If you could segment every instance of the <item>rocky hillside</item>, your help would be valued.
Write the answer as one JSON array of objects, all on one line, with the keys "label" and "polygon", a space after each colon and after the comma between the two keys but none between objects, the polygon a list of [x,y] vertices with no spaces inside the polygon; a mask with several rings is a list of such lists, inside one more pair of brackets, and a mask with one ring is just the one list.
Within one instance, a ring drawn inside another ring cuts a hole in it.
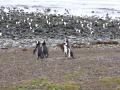
[{"label": "rocky hillside", "polygon": [[91,42],[102,41],[118,41],[119,43],[120,33],[120,22],[119,18],[112,20],[108,15],[104,20],[102,17],[94,16],[89,17],[87,16],[76,16],[64,14],[64,15],[49,14],[50,10],[49,8],[44,10],[44,13],[38,12],[32,12],[30,13],[26,12],[25,13],[23,9],[20,10],[16,8],[8,8],[9,12],[5,12],[4,9],[7,7],[1,7],[0,10],[0,47],[9,46],[23,46],[27,45],[31,46],[35,44],[32,44],[37,40],[41,40],[45,39],[47,40],[49,45],[54,45],[54,44],[62,42],[65,37],[68,37],[73,44],[90,44]]}]

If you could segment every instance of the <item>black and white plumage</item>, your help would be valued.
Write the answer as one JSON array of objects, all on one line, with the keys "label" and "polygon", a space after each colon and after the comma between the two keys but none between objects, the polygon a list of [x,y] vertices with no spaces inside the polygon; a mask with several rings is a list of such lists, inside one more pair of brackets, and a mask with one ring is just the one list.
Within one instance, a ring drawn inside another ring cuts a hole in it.
[{"label": "black and white plumage", "polygon": [[33,52],[34,55],[37,50],[38,54],[38,58],[37,59],[41,58],[42,60],[45,56],[47,58],[49,54],[48,53],[48,48],[47,48],[45,40],[44,39],[43,43],[40,43],[38,40],[36,46]]},{"label": "black and white plumage", "polygon": [[2,32],[0,32],[0,38],[2,36]]},{"label": "black and white plumage", "polygon": [[63,51],[65,55],[65,57],[67,57],[68,47],[67,48],[67,43],[64,43],[63,50]]},{"label": "black and white plumage", "polygon": [[48,53],[48,47],[46,45],[45,39],[42,44],[42,50],[44,57],[46,57],[47,58],[49,54]]},{"label": "black and white plumage", "polygon": [[42,58],[40,59],[44,58],[44,56],[42,50],[42,45],[38,40],[35,48],[33,51],[33,54],[35,54],[36,50],[38,52],[38,56],[37,59]]},{"label": "black and white plumage", "polygon": [[69,48],[68,47],[67,55],[69,59],[73,58],[74,59],[73,53],[71,49]]},{"label": "black and white plumage", "polygon": [[74,57],[71,46],[67,38],[65,38],[64,49],[63,50],[66,58],[67,56],[68,58],[69,59],[73,58],[74,60]]}]

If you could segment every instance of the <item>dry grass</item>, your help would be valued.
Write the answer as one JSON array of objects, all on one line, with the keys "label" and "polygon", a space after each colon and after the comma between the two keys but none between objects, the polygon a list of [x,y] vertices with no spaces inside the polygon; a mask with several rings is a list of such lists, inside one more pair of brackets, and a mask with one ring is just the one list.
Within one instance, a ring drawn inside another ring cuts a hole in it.
[{"label": "dry grass", "polygon": [[105,42],[107,41],[103,42],[104,41],[100,42],[102,41],[99,41],[91,43],[91,45],[97,45],[101,44],[108,45],[119,45],[119,42],[115,41],[111,41]]}]

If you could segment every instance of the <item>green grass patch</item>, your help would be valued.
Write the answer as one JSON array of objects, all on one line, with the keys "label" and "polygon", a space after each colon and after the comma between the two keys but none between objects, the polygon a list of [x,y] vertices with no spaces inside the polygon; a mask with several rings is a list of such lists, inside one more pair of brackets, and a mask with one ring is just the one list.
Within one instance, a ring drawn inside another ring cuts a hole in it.
[{"label": "green grass patch", "polygon": [[120,84],[120,76],[114,76],[112,77],[104,77],[100,80],[104,83],[112,83],[110,82],[114,83],[113,82],[117,84]]},{"label": "green grass patch", "polygon": [[[42,86],[43,87],[46,88],[48,90],[59,90],[63,89],[68,90],[78,90],[81,86],[82,88],[82,83],[80,82],[71,81],[67,81],[59,83],[54,83],[56,82],[49,81],[47,76],[43,76],[45,77],[40,77],[27,80],[24,80],[20,81],[12,86],[5,86],[5,89],[10,90],[29,90],[30,89],[31,90],[30,86],[31,88],[32,86],[32,90],[36,89],[35,90],[40,90]],[[37,86],[37,89],[36,88]]]},{"label": "green grass patch", "polygon": [[68,90],[77,90],[83,86],[84,85],[80,82],[70,81],[64,81],[66,82],[62,82],[62,87],[63,87]]},{"label": "green grass patch", "polygon": [[[101,87],[105,85],[114,85],[119,86],[120,84],[120,76],[111,76],[113,77],[106,76],[108,77],[103,77],[100,79],[98,83],[96,83],[97,86],[101,86]],[[120,90],[116,88],[115,90]]]},{"label": "green grass patch", "polygon": [[104,83],[110,83],[111,79],[111,77],[104,77],[100,80]]},{"label": "green grass patch", "polygon": [[[116,76],[115,78],[115,82],[118,84],[120,84],[120,76]],[[114,79],[114,78],[113,77],[113,79]]]},{"label": "green grass patch", "polygon": [[63,76],[63,78],[67,78],[71,77],[78,76],[85,74],[85,72],[83,71],[78,71],[78,72],[67,74]]},{"label": "green grass patch", "polygon": [[23,80],[17,83],[10,87],[6,86],[5,85],[5,89],[7,87],[8,90],[26,90],[26,86],[27,87],[31,85],[33,86],[38,85],[43,83],[41,82],[47,80],[47,77],[37,77],[39,78],[35,78],[28,80]]},{"label": "green grass patch", "polygon": [[119,86],[114,89],[116,90],[120,90],[120,86]]},{"label": "green grass patch", "polygon": [[60,90],[62,87],[62,85],[58,83],[54,83],[49,81],[44,81],[43,84],[47,89],[54,90]]},{"label": "green grass patch", "polygon": [[93,68],[93,70],[98,71],[103,71],[108,69],[105,67],[95,67],[97,68]]}]

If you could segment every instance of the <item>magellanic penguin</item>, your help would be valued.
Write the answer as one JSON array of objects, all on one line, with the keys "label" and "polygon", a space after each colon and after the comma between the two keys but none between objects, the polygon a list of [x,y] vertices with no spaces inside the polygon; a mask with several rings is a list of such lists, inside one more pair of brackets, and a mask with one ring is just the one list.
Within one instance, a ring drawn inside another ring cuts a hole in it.
[{"label": "magellanic penguin", "polygon": [[67,43],[64,43],[63,51],[65,55],[66,58],[67,56],[68,50]]},{"label": "magellanic penguin", "polygon": [[63,52],[64,50],[65,57],[68,57],[68,59],[73,58],[74,60],[74,58],[71,46],[67,38],[65,38],[64,47]]},{"label": "magellanic penguin", "polygon": [[46,45],[45,39],[42,44],[42,50],[44,57],[46,57],[47,58],[49,54],[48,53],[48,47]]},{"label": "magellanic penguin", "polygon": [[68,59],[72,59],[70,58],[75,59],[73,55],[73,53],[71,49],[69,48],[68,47],[67,55]]},{"label": "magellanic penguin", "polygon": [[38,56],[37,59],[41,58],[42,60],[44,57],[42,49],[42,45],[38,40],[35,48],[33,51],[33,54],[35,54],[36,50],[38,52]]}]

